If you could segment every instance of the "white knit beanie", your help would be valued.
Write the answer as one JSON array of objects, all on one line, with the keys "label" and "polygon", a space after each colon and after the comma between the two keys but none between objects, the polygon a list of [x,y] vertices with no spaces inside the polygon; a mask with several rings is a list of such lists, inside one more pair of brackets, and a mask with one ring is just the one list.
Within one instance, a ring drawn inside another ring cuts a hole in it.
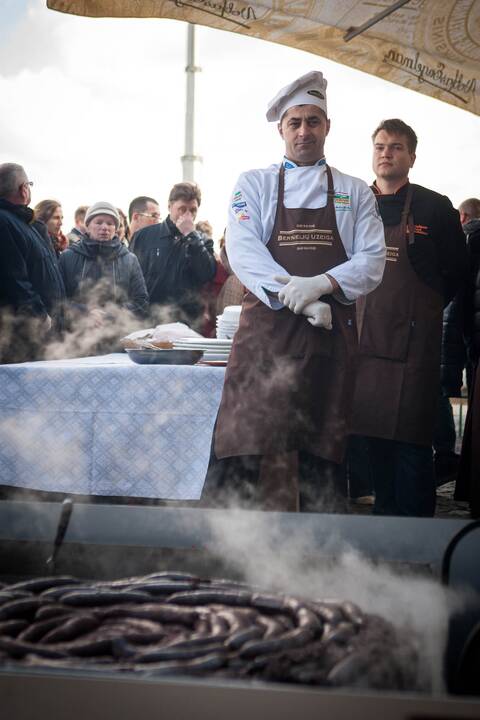
[{"label": "white knit beanie", "polygon": [[116,208],[110,203],[101,201],[93,204],[88,209],[85,216],[85,225],[87,226],[94,216],[101,215],[108,215],[114,218],[115,222],[116,228],[118,228],[120,223],[120,219],[119,214]]}]

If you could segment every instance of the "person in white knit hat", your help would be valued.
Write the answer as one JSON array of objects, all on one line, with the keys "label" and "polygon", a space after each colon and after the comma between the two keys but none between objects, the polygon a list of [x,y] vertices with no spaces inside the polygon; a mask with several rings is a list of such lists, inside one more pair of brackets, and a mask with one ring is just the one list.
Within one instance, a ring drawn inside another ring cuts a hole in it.
[{"label": "person in white knit hat", "polygon": [[71,326],[77,325],[82,316],[96,328],[104,328],[111,325],[112,337],[116,337],[115,323],[119,315],[117,310],[112,317],[111,309],[115,307],[129,311],[139,318],[145,318],[148,310],[148,295],[143,275],[137,257],[125,247],[117,235],[120,219],[117,207],[107,202],[102,201],[95,203],[88,208],[85,217],[86,232],[78,242],[72,245],[61,254],[59,261],[67,296],[70,301],[68,305]]},{"label": "person in white knit hat", "polygon": [[344,508],[345,482],[342,464],[344,456],[357,338],[354,301],[374,289],[381,281],[385,263],[384,231],[373,194],[366,183],[328,166],[323,147],[330,128],[327,107],[327,82],[320,71],[311,71],[286,86],[268,103],[267,120],[276,124],[284,145],[284,160],[265,169],[251,170],[240,175],[232,193],[226,239],[227,253],[234,272],[248,290],[228,365],[205,487],[206,503],[221,504],[220,498],[235,494],[236,501],[266,509],[336,510]]}]

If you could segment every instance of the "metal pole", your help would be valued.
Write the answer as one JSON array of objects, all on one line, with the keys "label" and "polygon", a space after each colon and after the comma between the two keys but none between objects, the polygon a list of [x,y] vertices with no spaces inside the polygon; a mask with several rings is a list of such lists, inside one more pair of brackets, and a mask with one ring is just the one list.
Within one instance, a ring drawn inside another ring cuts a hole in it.
[{"label": "metal pole", "polygon": [[195,25],[187,24],[187,61],[186,70],[186,105],[185,128],[185,147],[184,154],[181,159],[183,170],[183,181],[195,182],[195,163],[203,161],[201,157],[196,155],[194,149],[195,113],[195,73],[201,71],[200,67],[195,65]]},{"label": "metal pole", "polygon": [[407,4],[411,0],[397,0],[393,5],[385,9],[357,28],[352,28],[343,36],[343,40],[347,42],[362,33],[388,16],[398,9]]}]

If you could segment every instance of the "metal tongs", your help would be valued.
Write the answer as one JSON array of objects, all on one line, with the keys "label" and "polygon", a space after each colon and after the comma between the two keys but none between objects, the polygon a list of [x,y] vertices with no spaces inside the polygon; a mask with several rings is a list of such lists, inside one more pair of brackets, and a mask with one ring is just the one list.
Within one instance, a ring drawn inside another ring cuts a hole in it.
[{"label": "metal tongs", "polygon": [[73,508],[73,502],[70,498],[66,498],[62,503],[61,510],[52,552],[46,561],[47,566],[54,570],[55,566],[55,561],[65,536],[70,520]]}]

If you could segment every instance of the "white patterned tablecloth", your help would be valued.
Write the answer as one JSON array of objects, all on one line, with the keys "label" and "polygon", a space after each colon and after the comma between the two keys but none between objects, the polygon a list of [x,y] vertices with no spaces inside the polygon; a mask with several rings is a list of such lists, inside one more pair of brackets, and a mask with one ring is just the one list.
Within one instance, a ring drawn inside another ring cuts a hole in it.
[{"label": "white patterned tablecloth", "polygon": [[101,357],[0,366],[0,484],[31,489],[91,495],[147,497],[177,500],[200,498],[208,462],[212,432],[223,386],[224,368],[200,366],[137,365],[124,354],[114,354]]}]

